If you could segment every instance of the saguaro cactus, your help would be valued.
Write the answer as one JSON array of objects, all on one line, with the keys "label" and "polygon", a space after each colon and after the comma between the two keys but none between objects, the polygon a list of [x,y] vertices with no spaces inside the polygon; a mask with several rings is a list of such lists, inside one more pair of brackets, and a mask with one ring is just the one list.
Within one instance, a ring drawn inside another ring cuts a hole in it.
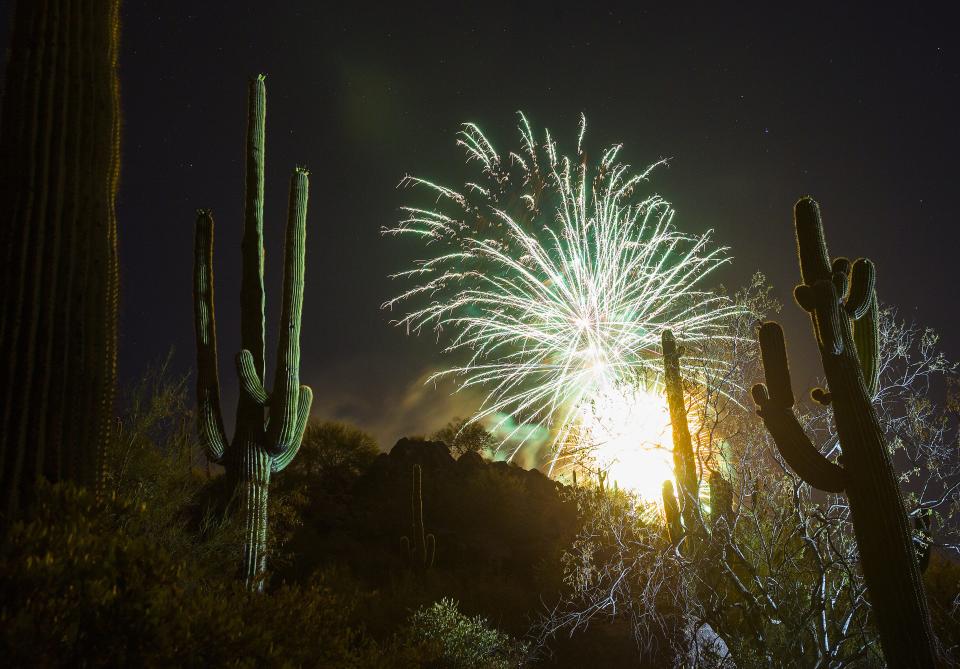
[{"label": "saguaro cactus", "polygon": [[673,333],[669,330],[665,330],[661,338],[664,367],[664,379],[672,430],[674,468],[680,512],[689,539],[692,539],[692,529],[699,527],[699,483],[695,456],[688,424],[687,412],[680,369],[680,359],[684,352],[682,347],[677,346]]},{"label": "saguaro cactus", "polygon": [[683,536],[683,530],[681,520],[680,512],[672,481],[668,479],[662,484],[662,498],[667,531],[670,539],[675,544],[679,542]]},{"label": "saguaro cactus", "polygon": [[710,517],[711,525],[715,530],[722,519],[729,525],[733,518],[733,488],[730,482],[717,471],[712,471],[708,479],[710,496]]},{"label": "saguaro cactus", "polygon": [[424,571],[432,567],[435,559],[436,542],[434,534],[426,534],[423,518],[422,473],[420,465],[413,465],[413,472],[411,503],[412,531],[410,536],[401,536],[401,545],[406,560],[416,571]]},{"label": "saguaro cactus", "polygon": [[876,314],[875,267],[869,260],[860,258],[851,265],[845,258],[829,259],[818,203],[805,197],[795,205],[795,223],[802,282],[794,291],[798,304],[810,314],[829,391],[815,390],[812,397],[822,403],[831,403],[842,452],[839,465],[823,457],[805,434],[792,409],[794,401],[782,329],[776,322],[762,324],[759,336],[767,384],[752,388],[758,411],[785,460],[808,484],[826,491],[848,495],[865,580],[886,659],[890,667],[934,667],[937,652],[905,507],[871,397],[877,382],[878,358]]},{"label": "saguaro cactus", "polygon": [[[268,492],[271,474],[283,470],[298,452],[312,403],[311,388],[299,384],[301,312],[304,286],[305,237],[308,194],[308,173],[297,167],[291,178],[285,248],[283,289],[276,369],[272,394],[264,389],[264,319],[263,190],[266,86],[262,74],[249,83],[245,219],[242,246],[241,316],[241,350],[235,358],[240,385],[234,438],[228,442],[221,413],[214,309],[212,260],[214,223],[210,211],[200,210],[196,225],[194,280],[194,297],[198,366],[197,387],[199,433],[209,459],[224,466],[238,497],[245,526],[242,568],[248,587],[259,588],[266,558]],[[265,420],[264,410],[269,408],[269,421]]]},{"label": "saguaro cactus", "polygon": [[71,480],[86,484],[95,484],[112,423],[116,370],[118,277],[115,202],[119,172],[119,93],[117,67],[119,44],[119,1],[20,0],[13,17],[0,130],[0,387],[0,517],[11,521],[37,479]]}]

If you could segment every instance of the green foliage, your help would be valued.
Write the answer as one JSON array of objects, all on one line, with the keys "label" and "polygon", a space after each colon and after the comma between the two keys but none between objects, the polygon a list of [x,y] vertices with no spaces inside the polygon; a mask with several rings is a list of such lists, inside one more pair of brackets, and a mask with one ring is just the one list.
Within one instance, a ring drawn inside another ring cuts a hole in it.
[{"label": "green foliage", "polygon": [[444,598],[430,606],[418,609],[411,617],[407,626],[401,633],[401,638],[409,640],[406,645],[424,645],[436,655],[423,666],[447,669],[509,669],[521,666],[528,649],[526,645],[490,626],[489,622],[480,615],[469,617],[459,611],[457,602]]},{"label": "green foliage", "polygon": [[445,443],[450,449],[452,455],[457,458],[466,453],[476,453],[482,455],[493,451],[499,445],[492,435],[480,424],[467,419],[455,418],[444,427],[433,434],[431,440]]},{"label": "green foliage", "polygon": [[[341,523],[323,533],[297,556],[298,564],[324,565],[333,562],[346,565],[365,586],[380,593],[377,608],[367,611],[370,630],[381,638],[393,632],[410,611],[448,596],[458,601],[465,610],[496,617],[497,625],[512,635],[524,635],[535,612],[542,608],[542,596],[561,588],[559,555],[575,526],[575,512],[558,494],[559,486],[538,472],[529,472],[504,462],[490,463],[477,456],[453,460],[445,444],[403,439],[387,454],[382,454],[355,484]],[[425,528],[437,537],[438,555],[427,579],[411,569],[398,544],[398,537],[411,534],[411,472],[414,465],[420,465]]]},{"label": "green foliage", "polygon": [[379,666],[379,651],[353,619],[359,596],[344,587],[341,578],[318,576],[304,585],[283,586],[265,595],[253,595],[223,572],[173,551],[166,536],[150,533],[158,521],[149,505],[113,496],[99,504],[88,491],[63,484],[43,489],[31,517],[13,527],[0,555],[0,652],[8,666],[319,666],[358,667]]},{"label": "green foliage", "polygon": [[107,446],[104,461],[103,490],[105,495],[125,500],[134,505],[145,505],[151,512],[142,517],[143,529],[178,555],[191,555],[199,563],[193,570],[200,571],[208,565],[221,563],[224,555],[237,555],[242,543],[242,528],[231,515],[225,514],[221,501],[225,480],[211,478],[210,470],[198,467],[199,446],[195,430],[195,418],[189,406],[187,378],[171,378],[168,367],[168,359],[148,369],[140,381],[124,393],[126,404],[124,415],[117,423],[116,437]]},{"label": "green foliage", "polygon": [[273,483],[271,494],[271,511],[269,521],[268,549],[275,569],[282,577],[301,579],[319,567],[321,561],[329,562],[337,540],[336,534],[350,525],[349,511],[352,488],[358,478],[369,468],[380,453],[376,440],[370,435],[346,423],[331,421],[311,421],[307,426],[298,456]]},{"label": "green foliage", "polygon": [[369,467],[381,452],[375,439],[370,435],[348,424],[334,421],[311,421],[306,428],[298,457],[286,470],[285,479],[321,484],[328,491],[332,488],[342,493]]}]

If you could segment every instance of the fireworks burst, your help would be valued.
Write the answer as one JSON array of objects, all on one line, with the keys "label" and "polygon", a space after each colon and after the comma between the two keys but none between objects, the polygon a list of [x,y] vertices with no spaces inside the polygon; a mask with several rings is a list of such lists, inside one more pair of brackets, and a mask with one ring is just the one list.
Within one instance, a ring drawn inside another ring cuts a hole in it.
[{"label": "fireworks burst", "polygon": [[[670,327],[679,339],[692,342],[726,337],[723,325],[739,310],[727,299],[699,288],[702,279],[730,259],[724,248],[712,247],[709,233],[699,236],[684,235],[672,225],[674,209],[658,195],[638,196],[639,188],[662,160],[636,173],[618,160],[621,144],[607,149],[594,167],[589,164],[584,148],[585,121],[582,117],[575,160],[561,155],[548,130],[539,143],[525,117],[520,113],[521,150],[501,156],[475,124],[465,123],[457,142],[480,168],[480,179],[455,190],[421,178],[407,176],[401,184],[427,190],[433,202],[428,207],[402,207],[403,219],[384,234],[418,237],[433,254],[393,277],[415,282],[413,287],[382,305],[388,309],[400,304],[409,308],[398,322],[414,333],[428,328],[447,335],[445,352],[468,351],[468,362],[440,371],[436,376],[455,375],[461,388],[482,387],[486,396],[474,418],[503,438],[511,459],[526,445],[532,424],[551,434],[551,473],[587,440],[600,447],[637,438],[626,415],[644,416],[646,433],[663,444],[665,408],[659,393],[660,337]],[[693,356],[685,358],[685,374],[691,375],[718,362]]]}]

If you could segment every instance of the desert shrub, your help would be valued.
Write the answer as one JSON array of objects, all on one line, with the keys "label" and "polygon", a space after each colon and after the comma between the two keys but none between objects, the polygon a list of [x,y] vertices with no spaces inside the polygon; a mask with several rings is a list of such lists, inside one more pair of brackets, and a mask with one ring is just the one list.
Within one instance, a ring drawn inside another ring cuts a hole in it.
[{"label": "desert shrub", "polygon": [[370,435],[348,424],[334,421],[311,421],[306,429],[300,451],[292,463],[284,472],[286,481],[304,480],[315,486],[322,486],[326,492],[344,492],[372,463],[380,453],[376,440]]},{"label": "desert shrub", "polygon": [[460,612],[457,603],[450,599],[444,598],[428,607],[423,607],[414,612],[399,638],[406,640],[405,646],[419,646],[426,649],[427,666],[449,669],[507,669],[520,666],[527,651],[526,645],[491,626],[483,616],[470,617]]},{"label": "desert shrub", "polygon": [[352,487],[356,481],[371,465],[380,453],[376,440],[368,434],[345,423],[330,421],[311,421],[306,429],[300,450],[291,464],[272,481],[270,504],[270,542],[272,571],[288,579],[303,579],[324,563],[342,558],[339,537],[351,524],[349,513]]},{"label": "desert shrub", "polygon": [[240,524],[235,522],[226,505],[229,497],[226,484],[219,468],[211,469],[197,440],[195,416],[191,408],[188,390],[188,377],[174,377],[169,373],[168,360],[148,368],[141,379],[123,392],[124,406],[113,435],[106,445],[102,488],[103,496],[122,500],[133,507],[142,506],[148,511],[137,519],[141,528],[174,553],[196,564],[193,574],[205,573],[205,564],[217,565],[218,570],[229,569],[238,557],[242,541]]},{"label": "desert shrub", "polygon": [[[265,595],[249,594],[228,567],[215,576],[217,563],[212,566],[196,564],[175,553],[165,542],[166,535],[150,534],[152,512],[145,503],[133,503],[116,494],[98,502],[89,491],[66,485],[42,486],[32,514],[12,527],[0,554],[0,652],[8,666],[316,666],[357,667],[380,666],[380,650],[353,619],[361,595],[345,586],[345,579],[320,574],[304,585],[282,586]],[[197,572],[207,572],[207,578],[197,578]]]}]

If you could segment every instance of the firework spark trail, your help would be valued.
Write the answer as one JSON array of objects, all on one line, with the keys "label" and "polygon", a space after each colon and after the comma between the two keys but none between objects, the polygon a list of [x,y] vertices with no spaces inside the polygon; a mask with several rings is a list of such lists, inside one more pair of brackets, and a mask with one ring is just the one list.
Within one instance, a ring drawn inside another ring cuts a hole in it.
[{"label": "firework spark trail", "polygon": [[[465,123],[457,142],[467,153],[467,163],[479,162],[482,178],[456,190],[408,175],[400,185],[425,188],[434,199],[432,208],[402,207],[403,219],[384,234],[419,237],[434,254],[393,277],[414,281],[416,285],[382,305],[386,308],[425,301],[395,322],[416,333],[427,327],[454,332],[444,351],[470,351],[468,363],[446,369],[433,377],[456,375],[462,388],[485,388],[486,396],[473,422],[501,415],[493,432],[512,418],[517,426],[502,439],[507,445],[525,423],[544,427],[554,436],[551,469],[564,457],[563,448],[584,407],[618,388],[632,388],[659,378],[660,336],[669,327],[680,339],[693,342],[726,338],[723,325],[740,310],[728,299],[698,288],[701,280],[730,259],[725,248],[711,248],[710,232],[699,236],[684,235],[672,225],[673,208],[659,196],[636,197],[635,190],[663,160],[637,173],[617,160],[621,145],[610,147],[592,171],[584,151],[585,119],[581,119],[576,163],[561,155],[547,130],[543,144],[537,142],[526,118],[520,113],[521,153],[509,152],[506,163],[475,124]],[[685,374],[693,375],[721,362],[692,356],[685,359]],[[514,457],[533,432],[528,429],[509,454]]]}]

